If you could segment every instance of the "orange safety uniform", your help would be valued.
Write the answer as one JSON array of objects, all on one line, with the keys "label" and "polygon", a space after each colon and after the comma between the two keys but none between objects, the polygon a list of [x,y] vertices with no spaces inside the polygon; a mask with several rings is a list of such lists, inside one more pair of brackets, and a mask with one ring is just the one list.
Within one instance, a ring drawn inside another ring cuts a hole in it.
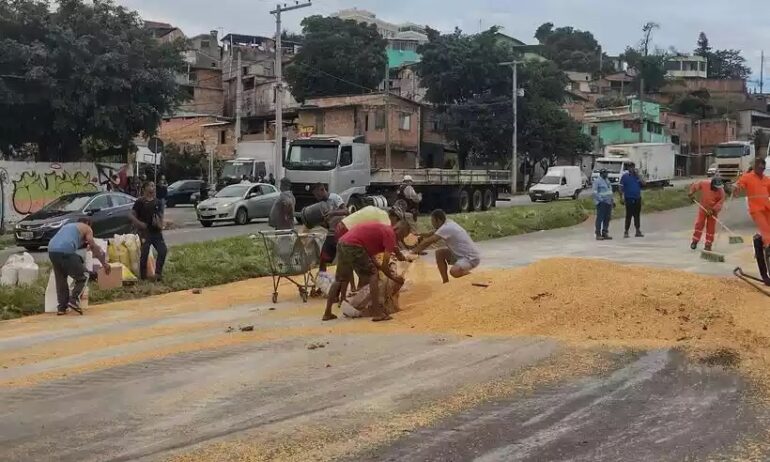
[{"label": "orange safety uniform", "polygon": [[700,199],[700,203],[705,209],[713,212],[710,216],[702,208],[698,207],[698,215],[694,227],[692,242],[700,242],[703,232],[704,226],[706,229],[705,243],[709,246],[714,243],[716,227],[716,217],[721,210],[725,200],[725,192],[723,188],[713,190],[711,186],[711,180],[704,180],[692,184],[690,188],[690,194],[701,193]]},{"label": "orange safety uniform", "polygon": [[764,246],[766,247],[770,246],[770,177],[764,176],[759,176],[753,172],[749,172],[742,175],[736,184],[739,190],[744,190],[748,198],[748,203],[749,213],[757,227],[762,237]]}]

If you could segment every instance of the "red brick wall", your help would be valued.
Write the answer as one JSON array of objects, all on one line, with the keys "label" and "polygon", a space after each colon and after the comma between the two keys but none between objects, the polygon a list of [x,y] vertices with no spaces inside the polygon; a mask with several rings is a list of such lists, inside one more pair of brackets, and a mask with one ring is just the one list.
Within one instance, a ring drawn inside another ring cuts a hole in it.
[{"label": "red brick wall", "polygon": [[732,120],[715,119],[713,120],[703,120],[698,124],[693,124],[693,149],[694,153],[700,153],[704,154],[711,153],[716,145],[724,142],[736,140],[737,126],[736,122]]}]

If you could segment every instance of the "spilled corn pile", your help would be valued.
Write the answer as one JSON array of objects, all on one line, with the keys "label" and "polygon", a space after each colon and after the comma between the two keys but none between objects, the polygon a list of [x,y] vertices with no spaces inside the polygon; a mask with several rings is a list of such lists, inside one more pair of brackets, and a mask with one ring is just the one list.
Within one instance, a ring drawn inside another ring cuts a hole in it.
[{"label": "spilled corn pile", "polygon": [[707,360],[722,364],[741,362],[755,372],[770,362],[770,300],[735,279],[703,276],[679,271],[620,265],[600,260],[566,259],[548,259],[523,268],[481,272],[441,287],[425,281],[430,275],[418,279],[412,292],[402,298],[402,312],[397,317],[399,324],[406,324],[416,330],[481,335],[539,335],[559,338],[571,342],[594,342],[641,347],[659,347],[681,346]]}]

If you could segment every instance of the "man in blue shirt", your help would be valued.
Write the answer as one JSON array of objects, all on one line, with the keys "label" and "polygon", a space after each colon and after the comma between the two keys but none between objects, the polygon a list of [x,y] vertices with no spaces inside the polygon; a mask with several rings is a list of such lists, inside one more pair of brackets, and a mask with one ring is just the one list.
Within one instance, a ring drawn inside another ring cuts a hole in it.
[{"label": "man in blue shirt", "polygon": [[608,171],[605,169],[600,169],[600,177],[593,183],[593,199],[596,206],[596,222],[595,226],[596,240],[609,240],[613,239],[608,234],[609,225],[614,205],[613,190],[608,178]]},{"label": "man in blue shirt", "polygon": [[636,231],[635,237],[644,237],[640,228],[640,218],[642,203],[641,191],[645,183],[639,176],[634,163],[629,163],[627,172],[623,174],[620,180],[620,186],[621,204],[625,204],[626,212],[624,234],[624,238],[628,238],[632,217]]}]

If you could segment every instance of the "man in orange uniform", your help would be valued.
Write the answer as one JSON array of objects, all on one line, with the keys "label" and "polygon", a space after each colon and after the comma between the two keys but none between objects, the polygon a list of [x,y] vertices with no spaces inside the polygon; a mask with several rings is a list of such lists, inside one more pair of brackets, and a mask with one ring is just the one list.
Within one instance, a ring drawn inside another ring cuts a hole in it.
[{"label": "man in orange uniform", "polygon": [[767,162],[763,159],[757,159],[753,170],[742,175],[736,184],[736,190],[745,190],[748,201],[749,213],[757,227],[758,231],[762,238],[765,259],[770,263],[770,178],[764,175]]},{"label": "man in orange uniform", "polygon": [[[705,246],[705,251],[711,251],[715,236],[716,218],[721,210],[725,200],[725,194],[722,180],[718,178],[714,178],[710,180],[703,180],[692,184],[689,191],[689,195],[690,199],[700,204],[693,234],[691,248],[695,250],[702,237],[704,225],[706,229]],[[695,196],[699,192],[701,193],[699,202],[696,201]]]}]

